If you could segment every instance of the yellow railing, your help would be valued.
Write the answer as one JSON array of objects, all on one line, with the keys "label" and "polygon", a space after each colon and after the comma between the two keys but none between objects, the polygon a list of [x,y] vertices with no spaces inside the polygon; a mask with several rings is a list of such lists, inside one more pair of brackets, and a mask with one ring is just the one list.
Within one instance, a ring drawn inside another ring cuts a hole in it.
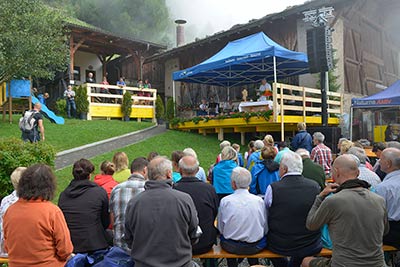
[{"label": "yellow railing", "polygon": [[2,83],[1,85],[0,83],[0,106],[4,105],[2,104],[5,103],[7,101],[6,96],[6,83]]},{"label": "yellow railing", "polygon": [[[157,90],[144,88],[130,87],[127,86],[123,87],[112,85],[104,85],[102,84],[86,83],[87,89],[88,100],[90,104],[89,106],[88,121],[95,117],[101,117],[109,119],[112,118],[122,118],[123,116],[121,109],[121,105],[124,92],[129,91],[132,95],[132,99],[133,103],[130,118],[136,118],[139,120],[142,118],[151,118],[155,122],[155,106]],[[100,93],[101,87],[109,91],[114,91],[114,93]]]}]

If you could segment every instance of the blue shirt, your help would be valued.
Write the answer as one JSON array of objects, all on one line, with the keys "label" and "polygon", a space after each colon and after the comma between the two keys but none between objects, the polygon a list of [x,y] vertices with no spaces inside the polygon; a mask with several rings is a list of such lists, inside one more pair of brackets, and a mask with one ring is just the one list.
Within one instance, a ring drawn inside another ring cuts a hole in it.
[{"label": "blue shirt", "polygon": [[387,174],[384,179],[380,184],[376,185],[376,193],[383,197],[385,199],[388,215],[389,221],[400,221],[400,170],[396,170]]},{"label": "blue shirt", "polygon": [[291,148],[295,151],[300,148],[303,148],[307,150],[311,153],[312,147],[312,138],[310,134],[305,130],[301,130],[296,134],[291,143]]},{"label": "blue shirt", "polygon": [[178,172],[173,172],[172,175],[172,179],[173,183],[177,183],[181,178],[181,174]]},{"label": "blue shirt", "polygon": [[246,167],[250,172],[251,170],[251,168],[257,163],[262,161],[263,159],[261,157],[261,151],[259,150],[254,152],[249,156],[248,161]]},{"label": "blue shirt", "polygon": [[213,185],[215,189],[217,194],[230,194],[234,192],[231,185],[231,175],[234,168],[237,167],[237,163],[235,161],[231,160],[223,160],[216,164],[213,170]]}]

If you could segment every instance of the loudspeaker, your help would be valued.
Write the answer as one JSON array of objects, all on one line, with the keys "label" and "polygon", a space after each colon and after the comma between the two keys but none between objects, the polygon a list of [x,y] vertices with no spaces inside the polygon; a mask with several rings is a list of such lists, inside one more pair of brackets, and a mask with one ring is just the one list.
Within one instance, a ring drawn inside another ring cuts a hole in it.
[{"label": "loudspeaker", "polygon": [[332,42],[332,38],[331,29],[325,26],[321,26],[307,30],[307,51],[309,66],[310,73],[315,73],[328,71],[333,68]]},{"label": "loudspeaker", "polygon": [[325,137],[324,144],[330,148],[332,152],[332,154],[335,154],[339,153],[337,146],[338,142],[341,137],[341,128],[337,127],[328,127],[316,126],[314,127],[307,127],[307,131],[312,135],[316,132],[321,132]]}]

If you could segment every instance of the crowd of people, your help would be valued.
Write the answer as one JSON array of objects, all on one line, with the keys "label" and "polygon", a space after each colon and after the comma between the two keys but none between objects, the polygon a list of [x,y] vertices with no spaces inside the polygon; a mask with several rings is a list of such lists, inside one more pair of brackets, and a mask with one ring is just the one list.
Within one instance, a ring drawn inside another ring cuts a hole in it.
[{"label": "crowd of people", "polygon": [[[266,248],[285,257],[271,259],[274,267],[325,266],[385,266],[382,244],[400,247],[400,144],[396,142],[374,144],[373,150],[379,159],[373,166],[360,144],[343,138],[338,141],[339,153],[334,161],[331,149],[324,144],[324,135],[319,132],[308,134],[305,123],[298,123],[298,132],[289,145],[284,142],[275,143],[272,135],[266,135],[263,140],[251,141],[243,157],[239,146],[226,140],[219,145],[221,149],[207,175],[199,163],[196,152],[191,148],[172,152],[169,158],[152,151],[147,157],[136,157],[129,166],[128,154],[117,152],[111,161],[103,161],[95,177],[95,167],[88,159],[79,159],[73,166],[71,182],[59,196],[58,207],[50,202],[55,193],[55,178],[50,167],[42,164],[16,169],[10,178],[16,190],[8,197],[3,199],[0,209],[2,240],[2,255],[7,252],[11,266],[63,266],[73,254],[101,251],[113,246],[123,249],[134,261],[136,266],[197,266],[192,260],[193,255],[206,253],[218,242],[226,252],[244,255],[256,254]],[[313,257],[324,247],[333,249],[332,258]],[[238,266],[240,259],[226,259],[229,267]],[[215,259],[204,259],[208,266],[217,266]],[[248,264],[258,265],[258,259],[248,258]]]}]

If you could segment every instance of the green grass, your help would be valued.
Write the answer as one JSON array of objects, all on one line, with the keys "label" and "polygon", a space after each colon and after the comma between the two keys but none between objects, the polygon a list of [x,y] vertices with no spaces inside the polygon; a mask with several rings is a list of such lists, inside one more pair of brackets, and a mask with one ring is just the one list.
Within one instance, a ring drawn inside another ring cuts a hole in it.
[{"label": "green grass", "polygon": [[[45,142],[46,142],[54,146],[57,152],[87,144],[125,134],[149,127],[154,124],[150,122],[141,122],[139,123],[135,121],[124,122],[119,120],[95,120],[89,121],[73,119],[66,119],[64,125],[60,125],[52,123],[47,119],[44,120],[45,134]],[[0,120],[0,136],[5,138],[10,137],[15,137],[19,138],[21,135],[18,125],[18,121],[21,115],[17,114],[13,116],[13,122],[11,125],[8,121],[8,115],[6,123]]]},{"label": "green grass", "polygon": [[[209,136],[203,136],[198,134],[175,131],[167,131],[167,132],[150,138],[139,143],[98,156],[91,159],[92,163],[96,166],[95,174],[99,173],[99,166],[102,161],[107,160],[111,160],[115,152],[120,151],[124,151],[128,155],[130,162],[135,158],[141,156],[147,157],[148,153],[152,151],[155,151],[162,155],[166,156],[170,158],[172,151],[179,150],[189,147],[193,148],[197,153],[200,164],[204,169],[206,173],[210,165],[214,163],[217,155],[220,152],[219,147],[219,142],[215,135]],[[57,203],[59,193],[64,190],[72,179],[72,166],[63,169],[56,172],[58,187],[57,198],[54,202]],[[231,140],[236,142],[238,140]]]}]

